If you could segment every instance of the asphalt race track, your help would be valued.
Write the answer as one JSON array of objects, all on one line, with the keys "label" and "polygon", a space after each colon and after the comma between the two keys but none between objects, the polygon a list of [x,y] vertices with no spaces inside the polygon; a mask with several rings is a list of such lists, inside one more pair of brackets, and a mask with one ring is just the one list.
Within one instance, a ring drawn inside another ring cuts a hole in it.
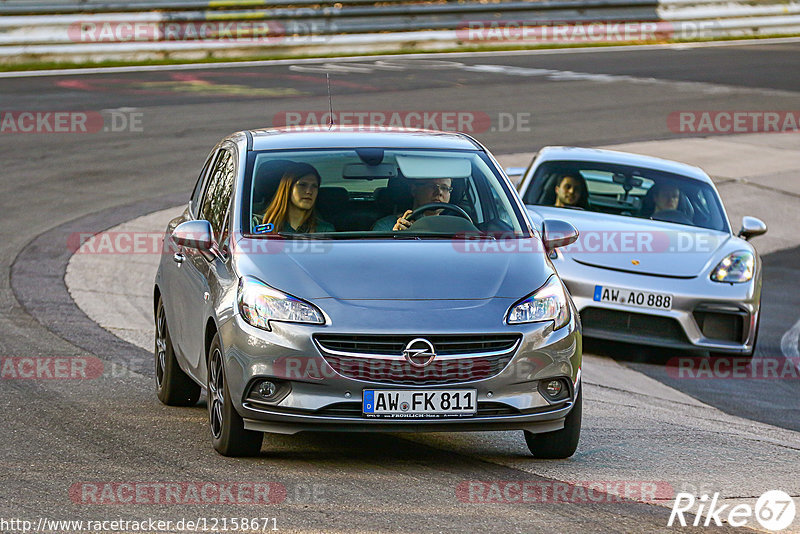
[{"label": "asphalt race track", "polygon": [[[106,373],[94,380],[0,380],[0,426],[5,434],[0,461],[0,517],[70,519],[275,518],[278,531],[374,532],[550,531],[659,532],[667,530],[668,508],[630,500],[532,504],[464,502],[457,488],[471,480],[554,482],[561,467],[573,468],[572,481],[605,480],[658,481],[660,467],[681,465],[681,455],[665,457],[660,445],[672,426],[641,430],[642,440],[632,452],[623,440],[598,445],[587,414],[581,446],[573,459],[560,462],[527,459],[521,433],[488,434],[435,436],[319,434],[268,437],[260,458],[232,459],[217,455],[210,446],[204,406],[182,409],[163,407],[154,396],[148,353],[100,328],[73,303],[63,281],[71,252],[66,242],[74,232],[96,232],[186,201],[208,150],[230,131],[275,125],[290,114],[313,111],[321,117],[329,107],[324,72],[329,72],[336,111],[423,112],[461,111],[477,118],[474,135],[497,155],[530,153],[547,144],[598,146],[709,135],[675,133],[667,121],[671,112],[687,110],[800,110],[800,40],[707,46],[411,58],[373,58],[217,68],[163,69],[33,77],[0,75],[0,112],[87,112],[101,121],[91,133],[0,133],[0,263],[5,274],[0,285],[0,358],[92,356],[127,372]],[[776,427],[784,437],[800,430],[800,380],[679,380],[670,376],[665,365],[675,352],[613,343],[586,342],[585,352],[610,358],[626,371],[680,391],[687,414],[701,403],[715,407],[742,429]],[[76,495],[90,483],[208,482],[274,482],[285,488],[285,498],[273,504],[87,504]],[[799,249],[795,246],[764,254],[763,314],[756,358],[785,359],[786,333],[800,320]],[[720,461],[706,467],[714,476],[747,479],[748,473],[769,467],[772,460],[720,433],[718,443],[707,443]],[[800,175],[785,175],[786,187],[754,186],[750,195],[777,195],[790,206],[800,201]],[[794,439],[763,437],[794,460],[794,475],[785,468],[786,480],[796,479],[800,447]],[[629,469],[581,476],[581,465],[627,465],[613,456],[630,454]],[[604,425],[629,417],[623,409],[607,410],[600,402]],[[684,476],[687,486],[704,487],[707,480],[699,469]],[[798,228],[797,217],[768,221],[772,228]],[[800,150],[800,138],[790,132],[784,145]],[[686,451],[707,446],[686,441]],[[797,484],[789,492],[800,506]]]}]

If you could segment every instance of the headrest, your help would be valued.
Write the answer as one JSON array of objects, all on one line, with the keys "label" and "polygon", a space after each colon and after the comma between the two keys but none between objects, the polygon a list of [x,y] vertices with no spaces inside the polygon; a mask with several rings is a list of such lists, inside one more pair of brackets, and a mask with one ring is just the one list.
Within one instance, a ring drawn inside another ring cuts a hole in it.
[{"label": "headrest", "polygon": [[349,200],[349,196],[347,190],[343,187],[320,187],[316,204],[319,211],[325,215],[328,213],[344,209]]},{"label": "headrest", "polygon": [[413,205],[413,200],[408,179],[401,175],[389,178],[385,192],[381,193],[382,199],[378,202],[388,204],[390,213],[398,213],[403,210],[408,209]]},{"label": "headrest", "polygon": [[268,203],[275,194],[281,179],[288,168],[296,162],[289,160],[272,160],[259,165],[254,174],[253,195],[253,204],[264,203]]}]

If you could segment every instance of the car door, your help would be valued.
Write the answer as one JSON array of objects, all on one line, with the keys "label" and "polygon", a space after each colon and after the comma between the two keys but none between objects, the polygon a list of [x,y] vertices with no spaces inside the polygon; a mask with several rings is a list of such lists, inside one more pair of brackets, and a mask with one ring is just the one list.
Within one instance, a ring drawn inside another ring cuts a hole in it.
[{"label": "car door", "polygon": [[182,333],[181,343],[185,351],[184,356],[191,369],[196,372],[200,368],[204,353],[205,327],[207,318],[213,315],[212,305],[215,300],[212,296],[216,294],[216,283],[218,264],[226,259],[228,234],[226,225],[236,172],[235,148],[226,146],[220,150],[209,173],[208,184],[201,201],[198,212],[198,218],[208,220],[211,226],[218,249],[214,254],[205,253],[194,249],[185,249],[182,280],[185,285],[185,329]]},{"label": "car door", "polygon": [[194,188],[189,204],[180,217],[171,221],[165,240],[160,270],[161,283],[160,283],[170,334],[174,348],[181,358],[184,354],[183,346],[181,340],[185,337],[183,333],[186,328],[186,314],[189,306],[186,297],[187,283],[183,280],[185,273],[183,263],[178,260],[181,256],[185,257],[186,253],[185,249],[172,241],[169,234],[179,224],[196,218],[204,191],[207,189],[209,172],[219,151],[215,148],[208,156]]}]

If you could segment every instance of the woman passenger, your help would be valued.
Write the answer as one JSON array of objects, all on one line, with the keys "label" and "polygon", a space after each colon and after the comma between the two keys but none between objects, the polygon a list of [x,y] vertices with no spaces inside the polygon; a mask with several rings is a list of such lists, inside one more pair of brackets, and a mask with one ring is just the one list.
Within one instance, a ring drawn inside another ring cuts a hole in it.
[{"label": "woman passenger", "polygon": [[321,177],[318,171],[311,165],[304,163],[292,163],[283,174],[276,192],[263,217],[262,224],[274,224],[274,233],[300,233],[331,232],[335,231],[334,226],[319,218],[315,210],[315,206],[321,181]]}]

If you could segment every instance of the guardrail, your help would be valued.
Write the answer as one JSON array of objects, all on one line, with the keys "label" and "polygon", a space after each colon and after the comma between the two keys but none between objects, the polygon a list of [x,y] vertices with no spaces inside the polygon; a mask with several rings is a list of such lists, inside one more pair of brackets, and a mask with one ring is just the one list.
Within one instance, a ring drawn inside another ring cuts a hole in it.
[{"label": "guardrail", "polygon": [[[217,1],[199,0],[134,0],[122,1],[92,0],[57,2],[43,2],[39,0],[0,0],[0,15],[18,14],[64,14],[79,13],[138,12],[154,10],[165,11],[252,9],[263,7],[292,6],[315,6],[325,3],[318,0],[221,0]],[[346,5],[374,5],[376,0],[339,0],[335,3]],[[408,3],[408,0],[383,0],[380,4],[399,4]]]},{"label": "guardrail", "polygon": [[86,62],[110,60],[191,59],[208,57],[281,56],[409,50],[423,50],[563,43],[572,44],[609,41],[640,42],[753,35],[800,34],[800,2],[796,0],[580,0],[503,1],[490,4],[477,0],[425,3],[413,0],[343,0],[327,5],[316,0],[229,0],[202,2],[195,0],[143,0],[124,3],[95,0],[55,4],[26,0],[0,0],[0,64],[46,61]]}]

